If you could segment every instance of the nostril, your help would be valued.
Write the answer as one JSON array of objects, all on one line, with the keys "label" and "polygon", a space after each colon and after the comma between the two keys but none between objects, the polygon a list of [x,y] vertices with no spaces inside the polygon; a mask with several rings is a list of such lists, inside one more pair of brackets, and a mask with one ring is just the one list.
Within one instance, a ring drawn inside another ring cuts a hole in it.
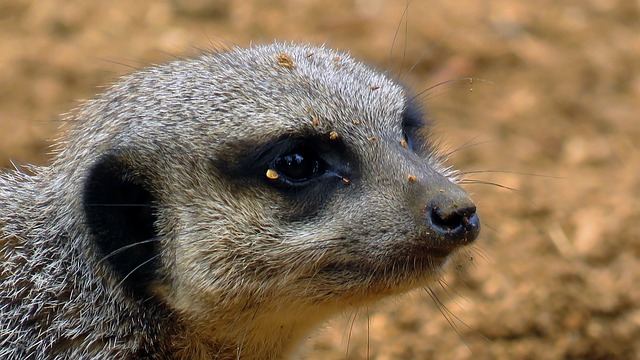
[{"label": "nostril", "polygon": [[432,218],[434,225],[438,226],[444,229],[454,229],[462,225],[464,220],[464,215],[461,213],[456,211],[452,212],[445,212],[438,208],[434,208],[432,211]]},{"label": "nostril", "polygon": [[476,207],[473,205],[461,208],[433,206],[427,209],[427,218],[430,223],[430,228],[445,238],[455,242],[470,242],[476,239],[479,232],[480,224],[479,218],[476,213]]}]

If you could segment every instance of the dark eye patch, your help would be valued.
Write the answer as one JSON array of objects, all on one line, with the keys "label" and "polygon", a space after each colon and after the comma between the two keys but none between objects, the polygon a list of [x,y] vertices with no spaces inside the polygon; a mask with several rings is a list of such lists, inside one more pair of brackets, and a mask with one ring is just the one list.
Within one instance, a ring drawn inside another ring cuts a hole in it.
[{"label": "dark eye patch", "polygon": [[[251,179],[260,181],[283,189],[297,187],[311,186],[325,179],[334,178],[340,180],[342,176],[347,176],[353,171],[350,167],[348,152],[344,143],[340,140],[328,140],[320,136],[306,136],[302,137],[285,137],[272,142],[260,145],[248,144],[244,147],[245,151],[237,155],[237,161],[233,163],[226,162],[215,166],[226,169],[224,172],[235,178]],[[267,170],[273,170],[277,173],[277,177],[267,178]]]},{"label": "dark eye patch", "polygon": [[336,190],[348,186],[353,180],[357,171],[355,159],[341,139],[331,140],[325,136],[313,134],[299,137],[284,137],[271,142],[257,145],[253,143],[235,144],[236,148],[244,148],[242,152],[235,154],[233,163],[227,159],[223,162],[219,161],[213,163],[217,173],[225,177],[231,186],[238,187],[238,191],[251,187],[260,187],[272,189],[264,195],[274,200],[287,202],[287,206],[278,208],[282,213],[277,215],[287,221],[297,221],[314,216],[331,197]]}]

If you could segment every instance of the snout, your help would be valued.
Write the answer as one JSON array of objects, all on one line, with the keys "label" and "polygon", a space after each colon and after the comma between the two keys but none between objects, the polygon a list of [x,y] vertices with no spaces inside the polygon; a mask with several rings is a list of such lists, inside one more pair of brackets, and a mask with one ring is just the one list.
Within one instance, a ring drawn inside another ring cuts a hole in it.
[{"label": "snout", "polygon": [[476,206],[468,199],[460,199],[459,197],[449,198],[445,196],[440,196],[430,202],[424,209],[423,219],[431,233],[435,234],[444,244],[443,245],[453,247],[470,243],[476,239],[480,230],[480,221],[476,211]]},{"label": "snout", "polygon": [[465,191],[458,185],[439,175],[435,174],[424,178],[430,181],[415,181],[408,194],[408,203],[413,213],[416,226],[421,229],[423,235],[421,245],[426,247],[431,251],[441,250],[444,255],[457,248],[471,243],[476,240],[480,232],[480,220],[476,210],[476,206]]}]

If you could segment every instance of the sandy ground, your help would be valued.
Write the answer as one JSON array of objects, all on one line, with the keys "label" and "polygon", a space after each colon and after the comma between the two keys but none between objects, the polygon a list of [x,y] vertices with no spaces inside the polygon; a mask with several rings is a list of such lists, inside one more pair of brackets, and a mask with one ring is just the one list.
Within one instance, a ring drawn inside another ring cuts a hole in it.
[{"label": "sandy ground", "polygon": [[436,131],[455,152],[450,162],[480,182],[466,186],[478,204],[485,230],[477,245],[460,256],[441,283],[405,296],[371,309],[337,318],[308,340],[308,359],[640,359],[640,1],[628,0],[509,1],[505,0],[411,1],[403,20],[404,1],[331,0],[159,1],[98,0],[79,2],[60,0],[3,0],[0,4],[0,166],[9,167],[10,162],[46,164],[52,139],[60,135],[61,114],[75,107],[78,99],[89,98],[120,76],[137,68],[233,43],[243,46],[279,40],[320,43],[350,51],[354,56],[398,76],[420,93],[436,123]]}]

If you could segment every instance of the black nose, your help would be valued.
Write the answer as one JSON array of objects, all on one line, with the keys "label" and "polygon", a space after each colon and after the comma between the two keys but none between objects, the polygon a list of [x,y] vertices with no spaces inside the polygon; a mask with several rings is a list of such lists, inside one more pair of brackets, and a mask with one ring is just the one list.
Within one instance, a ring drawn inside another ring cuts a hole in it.
[{"label": "black nose", "polygon": [[430,228],[444,240],[461,245],[472,242],[477,238],[480,230],[480,221],[476,211],[476,206],[471,204],[461,207],[453,205],[443,206],[442,203],[435,203],[426,208],[426,219]]}]

